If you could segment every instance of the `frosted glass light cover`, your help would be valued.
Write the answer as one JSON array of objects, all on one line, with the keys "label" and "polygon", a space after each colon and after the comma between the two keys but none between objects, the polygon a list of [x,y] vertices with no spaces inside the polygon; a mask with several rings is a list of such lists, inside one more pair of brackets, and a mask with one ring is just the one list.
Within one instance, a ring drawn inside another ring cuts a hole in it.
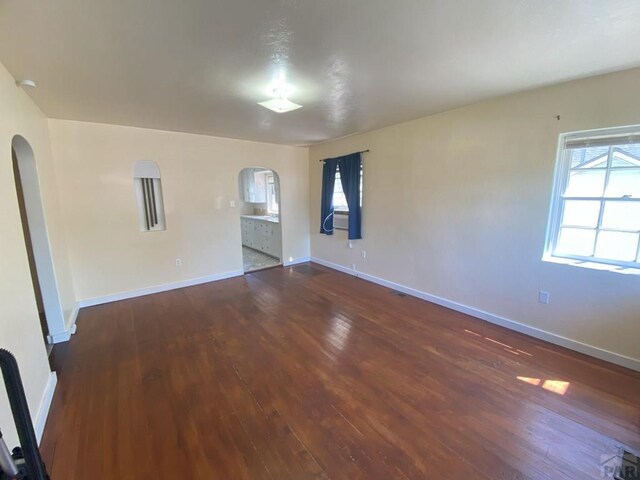
[{"label": "frosted glass light cover", "polygon": [[275,98],[262,102],[258,102],[258,104],[264,107],[277,113],[283,113],[295,110],[302,108],[302,105],[299,105],[285,98]]}]

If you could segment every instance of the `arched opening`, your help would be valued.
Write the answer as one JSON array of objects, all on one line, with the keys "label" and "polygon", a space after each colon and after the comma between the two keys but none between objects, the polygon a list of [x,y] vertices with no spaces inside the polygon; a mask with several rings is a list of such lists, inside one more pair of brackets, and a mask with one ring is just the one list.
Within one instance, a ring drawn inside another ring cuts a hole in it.
[{"label": "arched opening", "polygon": [[166,226],[160,169],[155,162],[147,160],[141,160],[134,163],[134,179],[135,191],[138,207],[138,212],[140,231],[146,232],[166,230]]},{"label": "arched opening", "polygon": [[56,338],[63,338],[67,336],[62,307],[60,301],[43,209],[34,152],[29,144],[23,137],[16,135],[12,140],[11,151],[16,191],[25,243],[28,257],[34,295],[38,309],[44,339],[47,344],[53,344]]},{"label": "arched opening", "polygon": [[239,174],[238,181],[240,203],[241,229],[243,261],[244,273],[282,265],[282,237],[280,199],[280,182],[277,173],[270,169],[261,167],[244,168]]}]

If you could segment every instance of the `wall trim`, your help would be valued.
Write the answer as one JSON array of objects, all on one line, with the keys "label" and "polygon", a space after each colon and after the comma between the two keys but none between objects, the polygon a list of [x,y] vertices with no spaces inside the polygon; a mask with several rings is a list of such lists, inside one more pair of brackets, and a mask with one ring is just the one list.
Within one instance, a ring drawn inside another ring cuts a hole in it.
[{"label": "wall trim", "polygon": [[70,340],[71,335],[76,334],[76,322],[80,307],[80,303],[76,303],[73,310],[70,315],[66,323],[66,329],[62,332],[54,334],[50,334],[46,337],[49,344],[56,344],[65,342]]},{"label": "wall trim", "polygon": [[283,262],[283,266],[285,266],[285,267],[299,264],[304,263],[311,261],[311,257],[307,256],[303,257],[301,257],[288,261]]},{"label": "wall trim", "polygon": [[65,342],[69,340],[70,339],[71,333],[67,330],[64,331],[59,333],[47,335],[47,340],[49,344],[56,344]]},{"label": "wall trim", "polygon": [[80,308],[80,304],[78,303],[77,302],[67,321],[66,328],[67,326],[67,332],[69,333],[69,337],[75,334],[77,330],[77,328],[76,323]]},{"label": "wall trim", "polygon": [[312,256],[311,261],[322,265],[335,270],[354,276],[362,275],[362,272],[356,272],[358,271],[341,265],[337,264]]},{"label": "wall trim", "polygon": [[39,444],[41,440],[44,430],[52,402],[57,382],[57,376],[55,372],[50,372],[45,389],[42,396],[36,416],[34,427],[36,438]]},{"label": "wall trim", "polygon": [[66,324],[67,330],[70,334],[74,334],[76,329],[76,322],[80,307],[79,303],[76,303],[76,304],[68,319]]},{"label": "wall trim", "polygon": [[424,300],[474,317],[535,338],[560,346],[618,365],[640,372],[640,360],[606,350],[524,324],[440,297],[409,287],[358,271],[312,256],[311,261],[327,267],[385,287],[393,289]]},{"label": "wall trim", "polygon": [[197,285],[244,275],[244,273],[241,269],[232,271],[209,275],[181,281],[175,282],[139,289],[122,292],[103,296],[84,299],[78,302],[78,308],[93,306],[133,298]]}]

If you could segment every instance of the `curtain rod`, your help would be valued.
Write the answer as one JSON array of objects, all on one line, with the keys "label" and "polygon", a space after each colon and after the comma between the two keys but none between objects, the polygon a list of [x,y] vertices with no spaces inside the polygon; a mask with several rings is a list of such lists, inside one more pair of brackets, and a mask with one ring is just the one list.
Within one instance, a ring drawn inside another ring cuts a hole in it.
[{"label": "curtain rod", "polygon": [[[360,151],[356,152],[354,152],[351,154],[355,153],[367,153],[371,150],[367,149],[365,150]],[[328,159],[321,159],[318,161],[323,162]],[[350,154],[346,154],[349,155],[350,155]]]}]

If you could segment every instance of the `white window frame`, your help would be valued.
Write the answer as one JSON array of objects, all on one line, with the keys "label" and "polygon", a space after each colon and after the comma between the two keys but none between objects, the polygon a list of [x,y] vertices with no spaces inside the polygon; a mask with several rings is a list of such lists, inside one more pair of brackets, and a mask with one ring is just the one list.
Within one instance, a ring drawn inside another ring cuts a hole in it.
[{"label": "white window frame", "polygon": [[[267,212],[270,214],[279,214],[279,199],[278,194],[279,190],[278,188],[276,175],[272,172],[266,174],[266,185],[267,207]],[[275,197],[275,201],[274,203],[273,197]]]},{"label": "white window frame", "polygon": [[[567,143],[579,139],[590,139],[595,142],[600,138],[621,137],[620,145],[630,142],[621,141],[626,137],[637,137],[640,143],[640,125],[633,126],[599,129],[567,133],[561,134],[559,138],[554,179],[543,261],[572,261],[576,264],[580,264],[594,268],[610,267],[611,270],[630,269],[640,273],[640,239],[638,242],[636,254],[636,261],[622,261],[596,257],[596,248],[599,231],[611,231],[635,233],[640,233],[640,231],[602,228],[602,224],[605,202],[609,200],[624,202],[640,202],[640,197],[614,197],[606,196],[606,191],[611,171],[617,168],[629,168],[627,167],[611,167],[611,160],[612,153],[616,146],[610,146],[608,155],[603,192],[603,196],[591,197],[572,197],[563,195],[568,182],[571,166],[571,149],[567,147]],[[562,225],[564,203],[571,200],[592,201],[600,201],[600,211],[596,227],[574,227],[596,231],[593,256],[585,256],[563,253],[555,253]]]}]

